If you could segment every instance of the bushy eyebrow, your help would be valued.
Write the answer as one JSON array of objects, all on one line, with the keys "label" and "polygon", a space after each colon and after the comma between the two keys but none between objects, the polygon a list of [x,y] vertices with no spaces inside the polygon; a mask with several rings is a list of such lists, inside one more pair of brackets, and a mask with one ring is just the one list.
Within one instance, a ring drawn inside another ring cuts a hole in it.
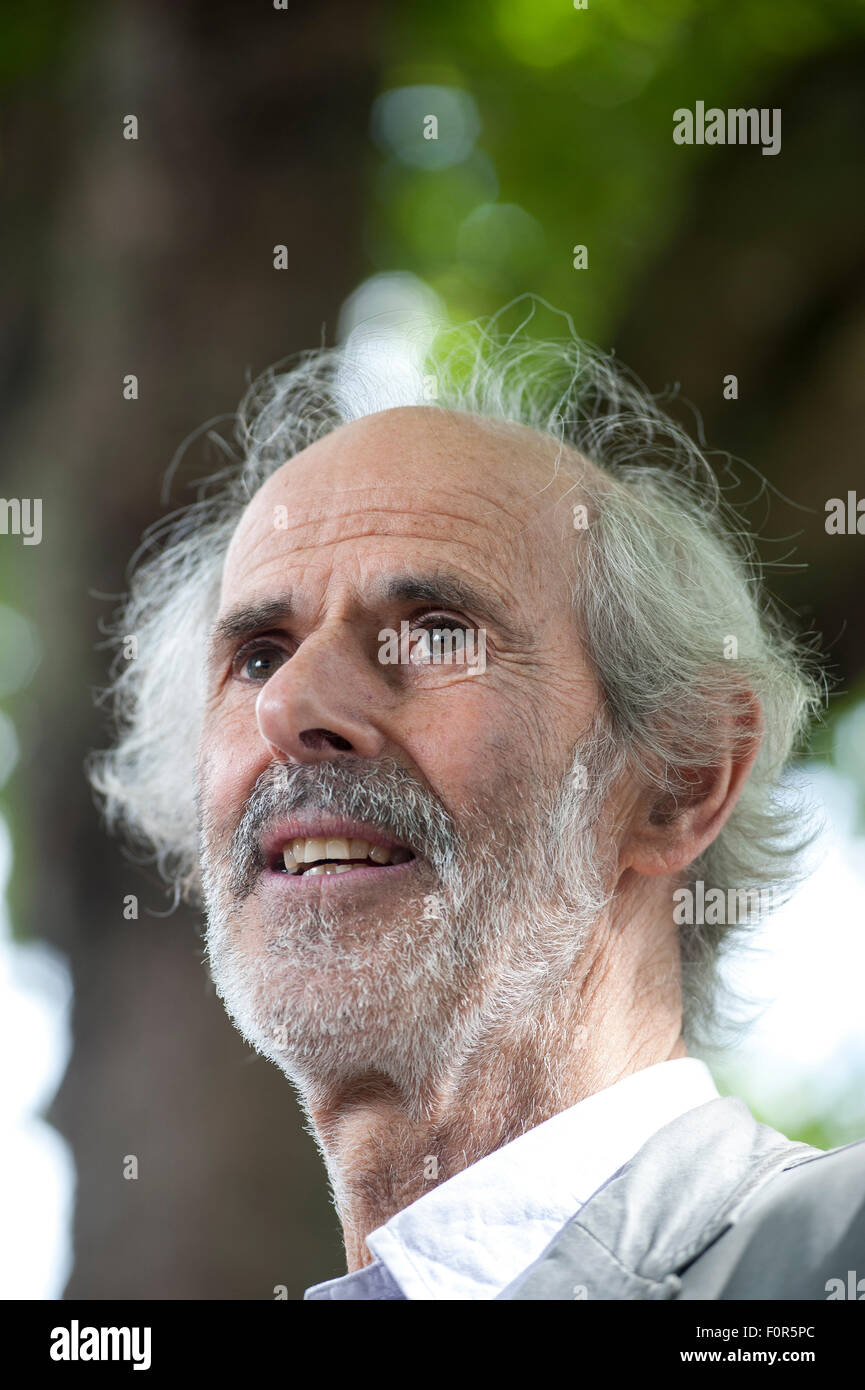
[{"label": "bushy eyebrow", "polygon": [[213,664],[223,648],[234,645],[254,635],[277,627],[291,617],[294,607],[291,595],[285,594],[270,600],[239,605],[227,613],[217,621],[211,630],[208,641],[208,664]]},{"label": "bushy eyebrow", "polygon": [[[469,611],[482,621],[490,622],[510,644],[526,646],[531,643],[528,634],[514,624],[503,602],[488,588],[447,572],[437,572],[388,576],[373,582],[372,593],[379,601],[393,604],[420,603]],[[239,605],[222,616],[212,628],[208,641],[209,664],[213,665],[224,648],[237,645],[257,634],[277,628],[291,617],[295,610],[292,594],[285,593],[269,600]]]},{"label": "bushy eyebrow", "polygon": [[514,622],[505,605],[492,590],[475,582],[471,583],[444,570],[425,574],[408,574],[384,578],[375,586],[384,601],[395,603],[425,603],[446,608],[457,608],[470,611],[483,621],[489,622],[500,631],[506,640],[516,645],[528,645],[528,636]]}]

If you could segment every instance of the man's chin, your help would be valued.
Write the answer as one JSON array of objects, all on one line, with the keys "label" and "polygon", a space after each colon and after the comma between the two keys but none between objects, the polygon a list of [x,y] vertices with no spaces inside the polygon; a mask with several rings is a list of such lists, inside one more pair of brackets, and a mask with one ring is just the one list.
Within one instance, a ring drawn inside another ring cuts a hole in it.
[{"label": "man's chin", "polygon": [[427,979],[423,984],[410,974],[387,968],[384,984],[382,963],[358,957],[350,969],[344,962],[322,961],[316,969],[301,969],[284,955],[254,964],[245,963],[239,968],[226,961],[212,972],[217,990],[233,1023],[245,1040],[304,1090],[339,1083],[354,1075],[375,1073],[388,1078],[407,1095],[426,1083],[441,1061],[456,1019],[451,1001]]},{"label": "man's chin", "polygon": [[441,921],[424,920],[424,904],[386,920],[374,913],[326,911],[320,903],[290,917],[259,913],[249,899],[234,926],[212,914],[206,936],[212,979],[232,1021],[247,1042],[292,1078],[306,1084],[365,1070],[379,1071],[407,1084],[440,1057],[444,1039],[452,1034],[466,994],[466,981],[457,981]]}]

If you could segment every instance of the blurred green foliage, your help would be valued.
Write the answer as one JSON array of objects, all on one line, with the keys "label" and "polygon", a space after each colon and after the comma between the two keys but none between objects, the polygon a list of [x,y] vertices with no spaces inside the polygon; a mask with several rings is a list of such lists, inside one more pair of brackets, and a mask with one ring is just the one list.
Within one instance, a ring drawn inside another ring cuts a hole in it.
[{"label": "blurred green foliage", "polygon": [[[445,0],[434,6],[401,7],[393,14],[382,74],[382,92],[417,88],[415,109],[403,102],[400,121],[412,119],[420,132],[424,117],[437,109],[423,88],[436,85],[469,93],[481,118],[477,143],[465,158],[443,169],[437,142],[419,138],[410,163],[397,149],[384,147],[374,186],[366,246],[376,269],[412,271],[439,293],[455,320],[492,312],[515,295],[530,290],[572,313],[580,335],[594,341],[609,337],[628,299],[629,287],[688,214],[689,188],[707,147],[674,145],[671,113],[700,99],[717,106],[772,106],[772,93],[793,68],[825,50],[865,39],[865,6],[858,0],[595,0],[583,11],[566,0],[484,0],[471,6]],[[591,275],[573,269],[573,246],[587,245]],[[438,143],[454,134],[441,119]]]}]

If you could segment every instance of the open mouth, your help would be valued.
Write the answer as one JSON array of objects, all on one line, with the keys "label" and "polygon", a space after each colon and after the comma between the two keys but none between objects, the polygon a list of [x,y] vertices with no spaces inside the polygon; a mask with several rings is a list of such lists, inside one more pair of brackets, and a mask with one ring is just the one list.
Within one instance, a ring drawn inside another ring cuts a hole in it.
[{"label": "open mouth", "polygon": [[387,847],[359,838],[336,837],[330,838],[313,837],[309,838],[294,838],[283,845],[272,867],[276,871],[295,877],[309,877],[321,875],[336,875],[358,870],[368,870],[407,863],[415,858],[414,854],[404,846],[396,845]]}]

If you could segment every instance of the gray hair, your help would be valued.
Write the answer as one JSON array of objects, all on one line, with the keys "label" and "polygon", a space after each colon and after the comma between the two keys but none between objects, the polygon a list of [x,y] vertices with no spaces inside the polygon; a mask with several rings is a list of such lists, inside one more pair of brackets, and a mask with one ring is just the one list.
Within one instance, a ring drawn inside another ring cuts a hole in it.
[{"label": "gray hair", "polygon": [[[314,350],[270,369],[250,385],[235,416],[236,451],[216,433],[231,462],[201,486],[198,499],[151,528],[133,560],[130,592],[111,629],[118,654],[103,699],[112,705],[116,735],[113,748],[90,757],[88,770],[111,827],[124,829],[181,897],[200,894],[195,798],[196,758],[203,699],[203,645],[216,613],[224,556],[241,512],[262,483],[282,464],[339,426],[395,404],[424,405],[531,428],[559,444],[558,466],[570,470],[575,452],[600,469],[600,484],[580,476],[574,495],[587,505],[589,524],[573,531],[578,560],[573,602],[588,656],[597,674],[614,743],[632,771],[674,806],[688,769],[712,764],[720,721],[732,719],[744,688],[757,695],[764,722],[764,740],[746,787],[722,831],[681,879],[684,884],[759,893],[790,890],[802,844],[793,834],[799,812],[785,793],[782,775],[825,695],[813,645],[793,635],[765,593],[754,543],[738,514],[727,504],[718,478],[702,449],[615,358],[581,342],[569,322],[568,336],[544,341],[502,330],[498,318],[440,330],[410,370],[400,363],[398,397],[384,396],[375,360],[352,346]],[[719,955],[735,927],[691,925],[681,929],[686,1028],[712,1019]],[[137,638],[137,659],[124,660],[123,638]],[[735,660],[724,648],[735,638]]]}]

